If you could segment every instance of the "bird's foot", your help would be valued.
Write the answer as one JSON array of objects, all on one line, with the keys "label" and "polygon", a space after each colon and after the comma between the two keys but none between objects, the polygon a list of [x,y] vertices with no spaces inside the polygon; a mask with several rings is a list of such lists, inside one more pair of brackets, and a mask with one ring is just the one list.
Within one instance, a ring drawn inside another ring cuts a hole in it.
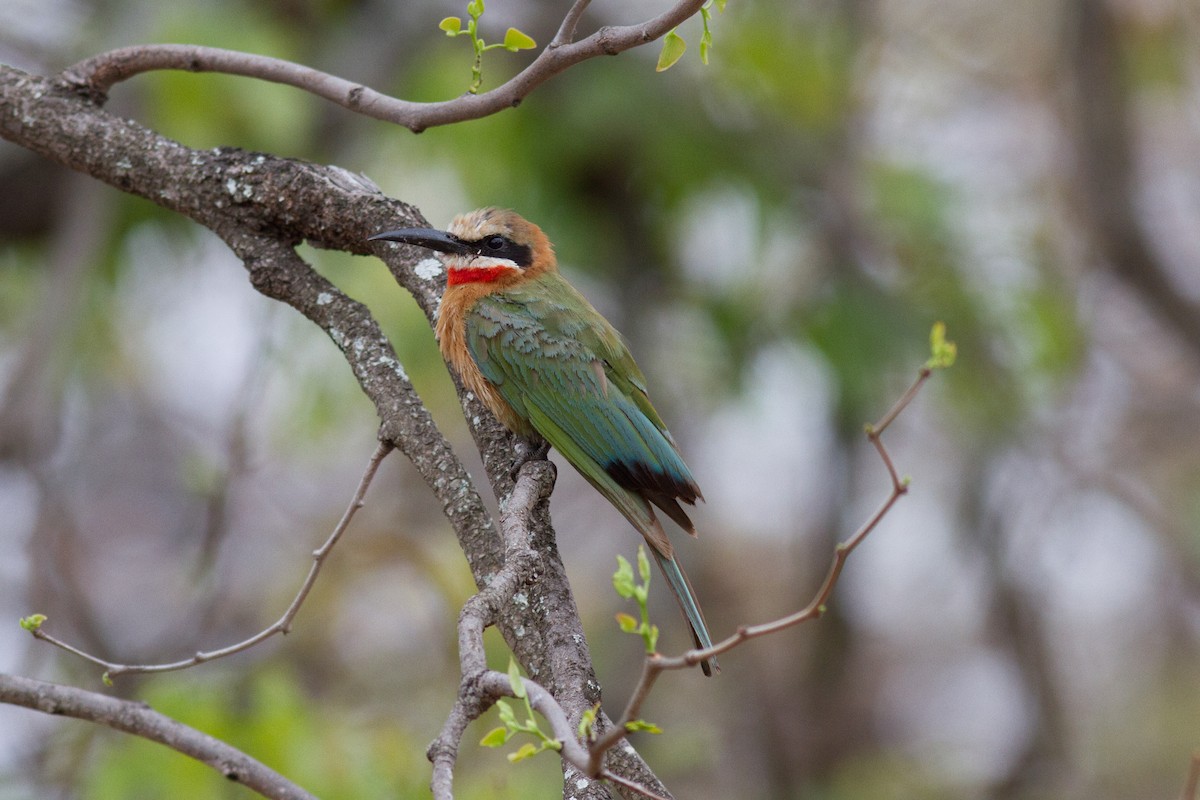
[{"label": "bird's foot", "polygon": [[532,461],[546,460],[550,449],[550,444],[544,439],[533,440],[521,438],[517,442],[515,448],[515,460],[510,472],[511,477],[515,482],[522,467]]}]

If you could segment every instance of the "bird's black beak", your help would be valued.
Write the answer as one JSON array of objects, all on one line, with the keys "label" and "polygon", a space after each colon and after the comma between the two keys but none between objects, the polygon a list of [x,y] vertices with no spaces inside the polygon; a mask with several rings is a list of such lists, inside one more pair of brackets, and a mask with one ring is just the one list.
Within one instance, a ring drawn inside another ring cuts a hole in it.
[{"label": "bird's black beak", "polygon": [[415,245],[450,254],[466,255],[475,252],[469,245],[456,237],[446,232],[427,228],[404,228],[383,232],[369,237],[369,241],[379,240],[400,242]]}]

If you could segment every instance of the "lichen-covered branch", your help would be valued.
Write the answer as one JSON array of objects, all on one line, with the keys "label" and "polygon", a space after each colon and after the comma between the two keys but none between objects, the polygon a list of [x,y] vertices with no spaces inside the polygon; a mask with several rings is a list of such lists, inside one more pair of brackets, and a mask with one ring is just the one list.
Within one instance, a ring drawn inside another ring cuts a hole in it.
[{"label": "lichen-covered branch", "polygon": [[[452,799],[453,772],[461,740],[468,725],[488,710],[499,698],[515,695],[508,674],[488,668],[482,634],[488,625],[495,624],[509,604],[523,605],[540,580],[541,561],[534,547],[536,520],[548,502],[556,475],[552,462],[541,460],[523,464],[517,481],[502,512],[500,523],[505,552],[505,565],[482,590],[465,604],[459,616],[458,635],[461,677],[459,695],[437,739],[426,752],[434,767],[431,785],[436,800]],[[577,719],[572,722],[554,694],[532,679],[522,682],[534,709],[545,718],[555,739],[559,740],[572,798],[609,797],[608,789],[596,778],[608,777],[577,738]],[[666,789],[648,770],[633,780],[628,769],[617,769],[610,772],[619,788],[644,796],[669,797]],[[612,724],[601,714],[596,724],[602,731]]]},{"label": "lichen-covered branch", "polygon": [[[294,249],[299,242],[364,255],[372,252],[366,240],[373,233],[398,226],[427,224],[413,207],[383,195],[368,179],[342,169],[229,148],[195,150],[104,110],[89,96],[64,83],[0,65],[0,137],[115,187],[187,216],[218,234],[245,264],[253,287],[265,295],[286,303],[320,327],[341,351],[362,389],[374,404],[380,419],[380,437],[406,454],[439,501],[460,542],[478,586],[485,587],[505,562],[498,531],[472,480],[417,395],[393,349],[369,311],[314,271]],[[555,543],[547,503],[537,505],[528,526],[531,547],[537,558],[536,581],[526,588],[525,604],[506,602],[495,622],[526,672],[553,696],[573,724],[601,698],[578,615]],[[503,508],[513,488],[512,469],[521,445],[473,397],[460,391],[467,420],[483,457],[489,480]],[[445,275],[413,270],[418,254],[405,248],[377,245],[398,283],[411,293],[428,318],[434,318]],[[622,777],[639,784],[654,780],[645,764],[632,752],[622,763]]]}]

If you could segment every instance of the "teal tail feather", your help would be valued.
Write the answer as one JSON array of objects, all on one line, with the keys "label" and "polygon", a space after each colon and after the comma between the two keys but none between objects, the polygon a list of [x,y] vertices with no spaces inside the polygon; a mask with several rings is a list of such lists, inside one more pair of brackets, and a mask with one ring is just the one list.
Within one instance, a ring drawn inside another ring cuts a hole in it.
[{"label": "teal tail feather", "polygon": [[[649,548],[672,590],[691,628],[697,648],[710,648],[713,643],[689,580],[673,556],[664,557],[654,546]],[[716,658],[701,662],[700,666],[707,677],[721,671]]]}]

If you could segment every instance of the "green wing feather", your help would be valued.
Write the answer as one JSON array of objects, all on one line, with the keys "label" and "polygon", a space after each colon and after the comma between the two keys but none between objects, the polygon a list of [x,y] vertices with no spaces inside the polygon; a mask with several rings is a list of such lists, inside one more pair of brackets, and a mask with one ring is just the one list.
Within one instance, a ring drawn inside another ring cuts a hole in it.
[{"label": "green wing feather", "polygon": [[562,278],[552,272],[516,289],[481,298],[467,315],[467,346],[479,368],[515,412],[531,424],[624,513],[631,502],[614,489],[626,490],[657,504],[689,531],[693,529],[676,500],[692,503],[702,495],[645,390],[645,379],[617,332]]},{"label": "green wing feather", "polygon": [[[711,639],[695,597],[650,503],[654,503],[685,529],[694,534],[694,528],[678,502],[692,503],[702,495],[663,422],[647,396],[645,379],[616,330],[572,287],[556,273],[547,273],[517,288],[482,297],[466,315],[466,342],[471,355],[486,379],[494,385],[504,400],[561,454],[645,536],[691,627],[698,647],[711,647]],[[717,668],[715,659],[702,665],[706,674]]]}]

